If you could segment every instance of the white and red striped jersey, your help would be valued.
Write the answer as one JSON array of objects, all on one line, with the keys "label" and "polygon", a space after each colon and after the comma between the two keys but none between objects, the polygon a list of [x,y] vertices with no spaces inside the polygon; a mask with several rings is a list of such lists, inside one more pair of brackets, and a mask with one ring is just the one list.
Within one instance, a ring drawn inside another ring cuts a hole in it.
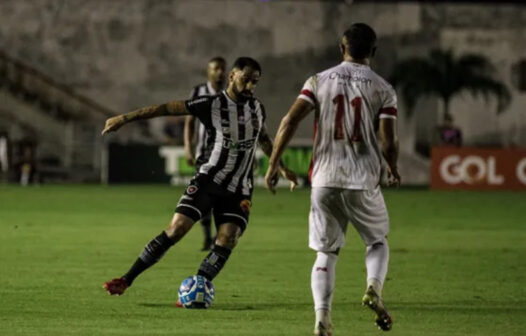
[{"label": "white and red striped jersey", "polygon": [[369,66],[348,62],[343,62],[338,65],[309,78],[306,82],[299,97],[313,104],[316,109],[313,154],[310,172],[312,187],[332,187],[363,190],[372,189],[378,185],[381,177],[382,161],[381,152],[376,133],[379,118],[397,118],[397,101],[396,94],[391,85],[373,71]]}]

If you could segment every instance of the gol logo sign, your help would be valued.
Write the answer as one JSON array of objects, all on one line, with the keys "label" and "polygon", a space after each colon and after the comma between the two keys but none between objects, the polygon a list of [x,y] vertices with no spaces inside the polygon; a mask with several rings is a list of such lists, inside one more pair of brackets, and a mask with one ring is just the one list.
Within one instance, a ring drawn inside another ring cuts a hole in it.
[{"label": "gol logo sign", "polygon": [[467,189],[490,190],[495,189],[526,190],[526,150],[487,149],[465,148],[453,148],[446,147],[442,148],[434,148],[432,154],[431,177],[431,187],[438,189]]}]

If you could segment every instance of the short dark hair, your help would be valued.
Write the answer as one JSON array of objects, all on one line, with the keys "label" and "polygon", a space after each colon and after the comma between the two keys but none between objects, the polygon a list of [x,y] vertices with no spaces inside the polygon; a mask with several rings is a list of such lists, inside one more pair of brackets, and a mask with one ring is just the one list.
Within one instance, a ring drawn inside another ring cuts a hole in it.
[{"label": "short dark hair", "polygon": [[257,71],[261,74],[262,74],[262,70],[260,65],[255,59],[248,57],[238,57],[234,63],[233,68],[234,69],[238,69],[243,70],[245,67],[249,67]]},{"label": "short dark hair", "polygon": [[211,58],[208,63],[219,62],[217,63],[222,63],[226,64],[226,60],[222,57],[221,56],[218,56]]},{"label": "short dark hair", "polygon": [[368,25],[364,23],[354,23],[343,34],[347,41],[349,46],[349,54],[355,59],[363,59],[372,56],[376,43],[376,34],[374,30]]}]

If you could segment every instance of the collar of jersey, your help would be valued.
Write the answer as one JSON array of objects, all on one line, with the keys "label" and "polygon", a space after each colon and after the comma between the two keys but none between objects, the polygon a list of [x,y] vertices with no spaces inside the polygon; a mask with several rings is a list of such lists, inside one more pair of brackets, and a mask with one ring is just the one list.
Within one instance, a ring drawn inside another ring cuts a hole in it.
[{"label": "collar of jersey", "polygon": [[247,103],[246,102],[242,103],[238,103],[232,100],[227,93],[226,90],[221,90],[222,94],[224,94],[228,101],[234,104],[235,105],[239,105],[243,106]]},{"label": "collar of jersey", "polygon": [[357,63],[349,61],[342,61],[341,65],[349,65],[359,67],[365,67],[369,68],[370,66],[368,65]]}]

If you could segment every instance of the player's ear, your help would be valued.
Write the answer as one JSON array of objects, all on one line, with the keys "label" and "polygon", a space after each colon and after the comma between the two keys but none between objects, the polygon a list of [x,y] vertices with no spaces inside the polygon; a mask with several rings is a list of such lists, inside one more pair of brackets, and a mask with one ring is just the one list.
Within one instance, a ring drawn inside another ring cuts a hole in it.
[{"label": "player's ear", "polygon": [[339,48],[342,55],[342,56],[345,55],[345,45],[342,43],[340,43]]}]

